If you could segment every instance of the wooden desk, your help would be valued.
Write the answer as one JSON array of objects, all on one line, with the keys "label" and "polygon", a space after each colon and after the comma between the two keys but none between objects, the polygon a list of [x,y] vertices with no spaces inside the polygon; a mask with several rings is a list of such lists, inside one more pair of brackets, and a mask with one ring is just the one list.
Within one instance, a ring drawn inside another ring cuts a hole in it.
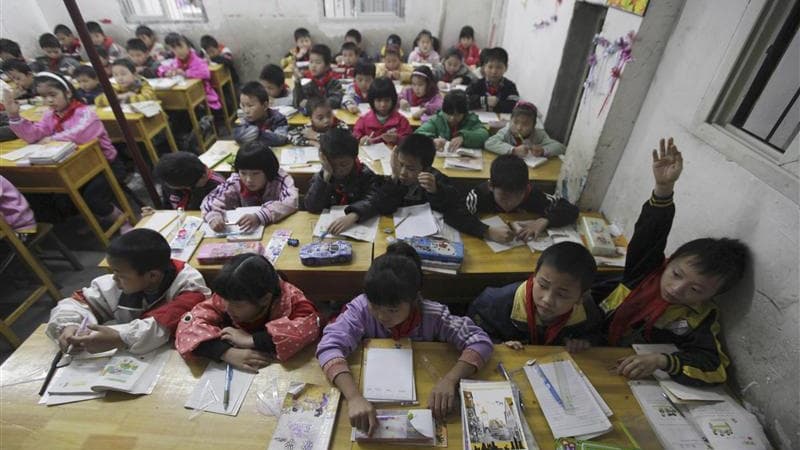
[{"label": "wooden desk", "polygon": [[[201,80],[195,79],[186,79],[183,83],[177,84],[169,89],[156,90],[157,95],[162,104],[162,108],[166,111],[179,110],[188,112],[193,131],[197,139],[202,152],[205,152],[209,147],[217,138],[216,130],[213,126],[213,116],[207,101],[203,84]],[[211,117],[212,121],[212,132],[208,138],[204,140],[197,115],[194,108],[204,103],[206,110],[206,116]]]},{"label": "wooden desk", "polygon": [[[224,65],[211,62],[209,66],[211,74],[211,82],[213,87],[219,96],[221,102],[224,121],[226,127],[229,133],[232,133],[232,125],[237,117],[236,111],[238,107],[238,101],[230,72]],[[229,100],[231,108],[229,108]]]},{"label": "wooden desk", "polygon": [[[99,240],[107,247],[111,237],[127,220],[133,225],[136,221],[132,210],[96,140],[81,146],[64,161],[56,165],[18,166],[13,162],[0,158],[0,173],[15,185],[21,192],[43,194],[52,193],[67,194],[73,202]],[[82,196],[80,189],[100,173],[104,175],[123,213],[107,230],[103,230],[95,216],[91,211]],[[0,143],[0,155],[28,145],[24,140],[19,139]]]},{"label": "wooden desk", "polygon": [[[350,127],[354,126],[359,117],[359,114],[354,114],[345,109],[340,108],[335,110],[334,114],[338,119],[342,121]],[[421,119],[410,118],[409,121],[410,126],[415,129],[422,125]]]}]

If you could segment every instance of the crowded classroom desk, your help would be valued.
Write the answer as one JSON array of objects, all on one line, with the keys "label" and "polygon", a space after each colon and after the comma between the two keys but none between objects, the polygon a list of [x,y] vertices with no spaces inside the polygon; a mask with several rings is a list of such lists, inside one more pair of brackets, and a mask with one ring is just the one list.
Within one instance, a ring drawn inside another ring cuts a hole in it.
[{"label": "crowded classroom desk", "polygon": [[[263,449],[268,445],[277,423],[277,418],[260,414],[257,409],[257,392],[270,391],[274,379],[280,392],[285,392],[291,381],[328,385],[314,355],[316,345],[312,344],[284,364],[275,363],[261,370],[253,381],[237,417],[205,413],[189,421],[192,411],[182,408],[204,371],[206,360],[185,361],[173,350],[152,394],[138,397],[110,391],[105,398],[49,407],[38,404],[38,391],[57,346],[44,335],[45,325],[41,325],[0,367],[0,377],[5,385],[0,392],[0,408],[5,411],[0,427],[3,445],[12,448],[80,448],[85,450],[115,448],[136,449],[163,449],[184,448],[217,450],[222,448]],[[622,424],[643,449],[657,449],[661,447],[624,379],[609,370],[618,358],[633,354],[629,348],[604,348],[598,347],[572,356],[613,411],[612,431],[596,439],[597,442],[631,446],[622,429]],[[458,352],[447,344],[413,342],[416,389],[423,408],[427,406],[427,398],[434,384],[427,359],[439,374],[444,374],[458,357]],[[502,380],[495,368],[501,360],[510,371],[519,368],[530,358],[540,359],[562,351],[563,347],[527,346],[524,351],[514,351],[499,344],[490,361],[471,379]],[[525,416],[541,449],[554,449],[554,441],[527,379],[520,371],[513,376],[521,390],[526,408]],[[347,401],[341,398],[329,449],[381,449],[390,447],[382,444],[361,445],[350,441],[351,430],[347,413]],[[460,414],[457,410],[448,417],[448,449],[462,449],[462,431]],[[362,351],[360,347],[348,359],[352,374],[358,380],[361,374]],[[422,447],[392,445],[391,449],[418,449]],[[37,378],[32,382],[13,384],[31,378]]]},{"label": "crowded classroom desk", "polygon": [[232,126],[237,118],[238,99],[236,97],[236,92],[230,72],[226,66],[212,62],[209,65],[212,86],[219,96],[222,107],[223,116],[225,125],[229,133],[232,133]]},{"label": "crowded classroom desk", "polygon": [[[163,110],[168,111],[184,111],[188,114],[193,131],[198,141],[202,153],[206,151],[217,138],[216,128],[213,125],[213,115],[207,101],[203,84],[201,80],[195,79],[184,79],[183,82],[176,84],[168,89],[156,89],[156,94],[161,103]],[[205,106],[206,111],[205,115],[212,118],[212,127],[211,132],[207,138],[204,138],[195,109],[201,104]]]},{"label": "crowded classroom desk", "polygon": [[[136,223],[135,216],[116,178],[110,168],[96,140],[79,146],[76,151],[58,164],[52,165],[19,166],[13,161],[3,159],[2,155],[29,145],[24,140],[18,139],[0,143],[0,174],[5,177],[23,193],[44,194],[67,194],[92,230],[104,246],[109,245],[110,239],[125,222]],[[95,215],[90,210],[81,193],[80,189],[100,173],[105,177],[123,214],[107,229],[103,230]]]}]

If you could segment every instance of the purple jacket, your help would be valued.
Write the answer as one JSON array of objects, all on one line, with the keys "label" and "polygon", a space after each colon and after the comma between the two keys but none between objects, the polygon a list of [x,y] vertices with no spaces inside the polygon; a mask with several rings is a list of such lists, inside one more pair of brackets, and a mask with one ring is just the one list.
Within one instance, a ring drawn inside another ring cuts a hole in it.
[{"label": "purple jacket", "polygon": [[221,104],[218,95],[211,85],[210,79],[211,75],[208,63],[196,54],[194,50],[190,50],[190,53],[186,61],[180,61],[177,57],[165,61],[158,67],[158,75],[163,77],[168,72],[172,70],[182,69],[185,73],[185,77],[199,79],[203,82],[207,100],[209,105],[212,109],[217,110],[221,108]]},{"label": "purple jacket", "polygon": [[[423,115],[422,121],[424,121],[430,116],[434,115],[442,109],[443,99],[442,94],[438,92],[419,105],[423,108],[424,117]],[[398,101],[404,99],[412,106],[412,100],[413,92],[410,86],[403,89],[398,98]]]},{"label": "purple jacket", "polygon": [[[321,340],[318,345],[316,355],[328,378],[332,381],[336,375],[349,370],[345,358],[356,349],[364,338],[391,338],[391,331],[386,328],[369,312],[366,294],[361,294],[346,305],[336,320],[325,327]],[[488,335],[469,318],[451,315],[446,306],[430,300],[422,300],[421,305],[422,322],[407,336],[413,341],[434,341],[451,343],[462,353],[459,359],[480,368],[490,359],[493,351],[493,344]]]},{"label": "purple jacket", "polygon": [[256,199],[248,199],[241,196],[242,188],[239,174],[235,172],[223,183],[219,185],[203,199],[201,206],[204,219],[207,223],[216,218],[222,218],[224,211],[246,206],[262,206],[258,213],[260,224],[267,225],[277,222],[297,211],[299,206],[299,194],[292,177],[279,168],[278,175],[274,180],[267,182],[261,197]]},{"label": "purple jacket", "polygon": [[36,230],[36,223],[33,212],[26,199],[16,188],[12,183],[2,176],[0,176],[0,214],[14,231],[32,229]]}]

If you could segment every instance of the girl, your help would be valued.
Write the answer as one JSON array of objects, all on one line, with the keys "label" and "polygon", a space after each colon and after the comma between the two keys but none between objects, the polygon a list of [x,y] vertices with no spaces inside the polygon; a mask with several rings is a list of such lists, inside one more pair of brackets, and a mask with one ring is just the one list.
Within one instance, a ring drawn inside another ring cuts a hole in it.
[{"label": "girl", "polygon": [[166,61],[159,67],[158,72],[159,76],[165,77],[182,76],[199,79],[203,82],[208,103],[213,110],[220,110],[221,104],[218,95],[211,85],[210,78],[210,71],[208,65],[203,58],[199,57],[188,41],[186,37],[177,33],[169,33],[165,38],[165,43],[174,54],[175,58]]},{"label": "girl", "polygon": [[409,83],[413,67],[409,64],[402,64],[401,55],[398,48],[390,46],[385,50],[382,62],[383,64],[376,67],[376,76],[389,78],[391,80],[403,83]]},{"label": "girl", "polygon": [[363,397],[345,358],[357,348],[363,338],[409,338],[414,341],[435,341],[452,343],[461,353],[459,359],[445,376],[437,382],[427,401],[436,418],[442,418],[455,407],[458,383],[461,379],[475,373],[490,359],[493,349],[489,336],[468,318],[451,315],[447,307],[439,303],[423,299],[421,293],[422,277],[419,256],[407,243],[397,242],[389,246],[387,253],[375,259],[365,278],[365,292],[349,302],[339,316],[325,328],[317,350],[317,357],[328,379],[339,388],[348,401],[349,415],[351,425],[371,434],[377,426],[375,407]]},{"label": "girl", "polygon": [[279,146],[287,143],[288,124],[286,119],[280,112],[269,108],[269,100],[268,93],[259,82],[248,82],[241,89],[240,99],[241,115],[240,124],[235,127],[233,131],[234,140],[240,145],[257,140],[269,146]]},{"label": "girl", "polygon": [[475,113],[469,111],[467,98],[465,93],[461,91],[455,91],[447,94],[444,100],[441,112],[432,117],[421,126],[416,132],[433,138],[437,151],[443,151],[446,142],[450,141],[449,151],[454,152],[462,147],[481,149],[489,136],[488,131]]},{"label": "girl", "polygon": [[479,63],[480,55],[480,51],[478,47],[474,42],[474,29],[470,26],[463,26],[460,32],[459,43],[457,49],[463,57],[464,63],[468,66],[474,66]]},{"label": "girl", "polygon": [[241,370],[254,373],[276,359],[281,362],[286,361],[318,337],[320,328],[320,318],[315,305],[296,287],[281,278],[267,259],[254,253],[246,253],[235,257],[225,264],[214,282],[214,296],[196,305],[178,324],[175,343],[176,349],[185,358],[197,356],[224,361]]},{"label": "girl", "polygon": [[26,199],[13,184],[0,174],[0,215],[15,232],[35,232],[37,229],[37,224],[32,210]]},{"label": "girl", "polygon": [[[19,106],[7,92],[4,100],[9,116],[11,129],[19,137],[30,143],[37,142],[41,144],[53,141],[70,141],[80,145],[96,139],[115,176],[121,184],[127,175],[124,165],[117,156],[117,151],[112,144],[102,123],[93,110],[75,97],[74,87],[60,74],[49,72],[41,72],[36,75],[35,82],[39,95],[43,97],[44,104],[50,107],[38,122],[32,122],[19,116]],[[113,194],[104,176],[100,174],[94,178],[83,188],[83,197],[93,213],[106,223],[113,223],[124,213],[113,203]],[[126,233],[132,228],[126,220],[120,229],[120,233]]]},{"label": "girl", "polygon": [[149,26],[141,25],[135,29],[135,33],[136,37],[144,42],[147,47],[149,54],[157,61],[161,61],[165,59],[167,52],[163,44],[157,41],[157,38],[153,30]]},{"label": "girl", "polygon": [[399,105],[401,109],[408,111],[412,107],[420,107],[420,109],[412,114],[412,118],[427,120],[427,116],[431,116],[437,113],[442,107],[442,98],[430,68],[426,66],[421,66],[414,69],[411,75],[411,86],[404,88],[400,95]]},{"label": "girl", "polygon": [[[117,98],[120,103],[133,103],[151,100],[156,100],[156,94],[154,90],[145,78],[137,74],[135,65],[130,59],[125,58],[115,60],[112,64],[112,73],[116,83],[114,86]],[[100,94],[95,98],[94,103],[99,107],[104,107],[109,105],[109,101],[105,94]]]},{"label": "girl", "polygon": [[408,60],[409,63],[431,64],[435,64],[439,63],[439,56],[433,46],[434,44],[432,33],[430,31],[423,29],[417,36],[415,41],[417,46],[414,49],[409,55]]},{"label": "girl", "polygon": [[333,110],[327,100],[321,97],[311,97],[308,101],[306,106],[310,116],[310,123],[304,126],[294,128],[289,131],[289,140],[292,145],[299,146],[319,146],[320,136],[327,131],[335,128],[339,128],[349,131],[347,124],[337,119],[333,114]]},{"label": "girl", "polygon": [[413,132],[407,119],[397,111],[398,96],[393,82],[386,78],[378,78],[371,85],[368,92],[369,103],[372,110],[358,118],[353,130],[353,135],[360,140],[360,145],[368,145],[378,142],[383,142],[390,145],[394,145],[401,139]]},{"label": "girl", "polygon": [[434,66],[433,72],[435,77],[438,81],[438,86],[440,90],[449,89],[455,86],[467,86],[475,79],[468,67],[463,63],[461,53],[456,48],[450,48],[444,54],[441,64]]},{"label": "girl", "polygon": [[237,223],[246,233],[260,225],[266,225],[277,222],[297,211],[299,202],[299,194],[292,177],[279,167],[279,163],[271,148],[261,141],[256,140],[243,145],[236,155],[234,163],[235,172],[222,184],[206,196],[202,203],[201,208],[205,220],[213,230],[219,232],[225,229],[224,211],[243,206],[262,206],[258,212],[243,215]]},{"label": "girl", "polygon": [[529,154],[538,157],[553,157],[565,153],[565,147],[562,143],[550,138],[544,129],[536,127],[538,110],[531,102],[519,101],[512,111],[511,122],[485,141],[485,149],[497,154],[513,154],[523,158]]}]

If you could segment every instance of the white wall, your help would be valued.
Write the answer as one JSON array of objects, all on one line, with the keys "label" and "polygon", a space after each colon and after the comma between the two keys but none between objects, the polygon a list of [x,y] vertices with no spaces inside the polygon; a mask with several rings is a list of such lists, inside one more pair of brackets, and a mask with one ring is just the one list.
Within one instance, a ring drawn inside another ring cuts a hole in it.
[{"label": "white wall", "polygon": [[[48,25],[42,12],[37,4],[20,0],[0,0],[0,37],[12,39],[20,45],[23,55],[27,58],[32,58],[39,55],[40,51],[38,44],[38,38],[41,33],[32,33],[31,30],[47,30]],[[24,4],[26,8],[19,8]]]}]

